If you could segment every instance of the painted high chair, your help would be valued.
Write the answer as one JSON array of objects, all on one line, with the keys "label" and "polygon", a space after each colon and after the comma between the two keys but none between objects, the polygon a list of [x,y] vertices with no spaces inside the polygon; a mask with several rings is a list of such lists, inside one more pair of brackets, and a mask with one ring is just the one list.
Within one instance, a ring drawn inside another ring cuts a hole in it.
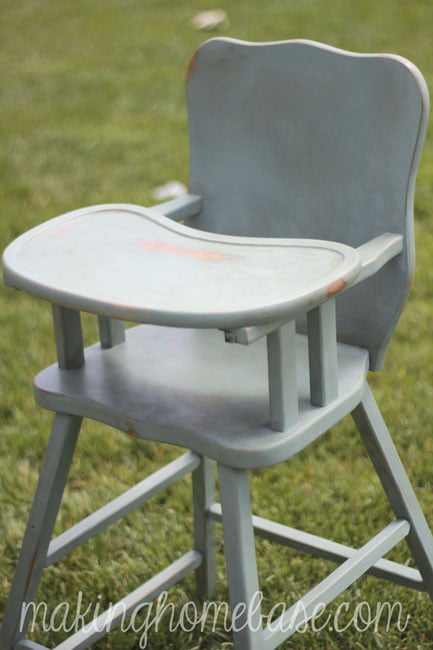
[{"label": "painted high chair", "polygon": [[[392,334],[407,297],[413,271],[413,200],[415,177],[427,122],[428,94],[422,75],[409,61],[394,55],[359,55],[305,40],[256,44],[218,37],[205,43],[193,57],[187,75],[191,159],[189,195],[149,209],[130,205],[101,205],[72,212],[42,224],[15,240],[4,253],[4,282],[52,303],[58,362],[36,376],[34,388],[37,404],[56,413],[1,632],[2,650],[40,650],[44,647],[26,639],[26,621],[20,621],[22,604],[34,601],[43,569],[185,474],[192,473],[195,532],[193,549],[121,601],[129,614],[194,569],[199,596],[211,598],[215,584],[214,523],[222,520],[230,602],[237,615],[233,637],[235,650],[275,649],[306,620],[365,573],[433,594],[433,538],[366,380],[368,370],[380,370]],[[247,471],[280,463],[306,447],[348,414],[352,414],[396,517],[358,550],[252,515]],[[53,540],[52,532],[83,416],[143,438],[180,445],[186,453]],[[262,628],[259,610],[247,611],[258,589],[254,534],[336,562],[337,568],[302,598],[303,608],[291,605],[271,627]],[[79,630],[57,646],[57,650],[85,649],[104,633],[105,612],[86,630]],[[79,311],[94,313],[99,318],[100,342],[83,350]],[[405,537],[418,569],[384,559],[384,555]],[[214,460],[218,467],[221,504],[214,502]],[[124,332],[122,320],[139,323]]]}]

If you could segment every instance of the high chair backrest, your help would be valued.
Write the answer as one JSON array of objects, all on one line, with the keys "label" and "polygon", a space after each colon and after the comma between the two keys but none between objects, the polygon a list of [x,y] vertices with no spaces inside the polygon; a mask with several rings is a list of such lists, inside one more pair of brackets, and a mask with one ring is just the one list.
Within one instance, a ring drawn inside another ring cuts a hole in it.
[{"label": "high chair backrest", "polygon": [[413,273],[414,257],[413,232],[413,198],[415,177],[428,115],[428,93],[422,74],[408,60],[392,55],[366,55],[347,52],[313,42],[297,40],[257,44],[217,37],[204,43],[194,55],[188,70],[188,101],[190,140],[190,192],[203,197],[203,211],[188,224],[204,230],[235,235],[324,239],[341,242],[356,247],[385,232],[404,235],[404,251],[373,277],[337,298],[339,340],[369,349],[371,369],[381,368],[386,348],[407,297]]}]

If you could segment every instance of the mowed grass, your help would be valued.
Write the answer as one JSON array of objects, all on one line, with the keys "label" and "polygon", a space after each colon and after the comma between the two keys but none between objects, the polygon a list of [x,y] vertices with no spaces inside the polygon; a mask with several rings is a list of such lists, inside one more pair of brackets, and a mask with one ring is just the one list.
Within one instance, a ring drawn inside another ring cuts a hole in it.
[{"label": "mowed grass", "polygon": [[[78,0],[0,0],[0,61],[2,86],[0,96],[0,244],[2,248],[17,235],[40,222],[74,208],[110,201],[152,205],[152,188],[173,178],[188,182],[188,158],[184,84],[185,71],[193,51],[208,35],[193,29],[190,20],[197,11],[215,7],[212,1],[106,0],[101,3]],[[49,306],[5,287],[0,289],[0,427],[0,619],[6,601],[52,417],[34,406],[31,385],[32,375],[55,359]],[[417,270],[409,303],[395,334],[384,370],[370,380],[429,522],[433,527],[433,446],[432,435],[433,407],[431,326],[433,311],[433,166],[433,125],[429,131],[419,171],[416,198]],[[349,419],[285,465],[252,474],[252,495],[257,513],[357,547],[391,519],[390,509]],[[356,51],[394,51],[417,63],[433,89],[433,6],[430,0],[395,1],[352,0],[222,0],[218,5],[227,11],[231,23],[223,34],[250,40],[311,38]],[[45,572],[41,592],[50,614],[63,601],[71,603],[70,622],[81,596],[82,611],[106,607],[191,547],[190,483],[185,479]],[[361,579],[328,608],[328,614],[342,613],[318,632],[309,628],[286,644],[286,648],[359,648],[414,649],[433,647],[433,605],[427,596],[371,578]],[[179,450],[135,440],[91,422],[85,423],[56,529],[57,533],[177,455]],[[256,542],[265,612],[281,601],[292,603],[331,568],[325,563],[262,541]],[[232,647],[221,616],[218,622],[170,633],[168,617],[149,631],[148,646],[153,649],[212,649]],[[101,650],[132,650],[139,647],[141,632],[119,630],[94,646]],[[194,598],[194,580],[190,576],[168,593],[178,621],[183,605]],[[218,527],[218,603],[227,601],[221,531]],[[63,638],[63,632],[35,630],[33,637],[51,648]],[[386,615],[374,618],[378,608],[386,602],[401,604],[389,625]],[[96,339],[95,323],[89,316],[84,319],[87,341]],[[391,556],[405,563],[410,556],[404,543]],[[53,623],[61,624],[62,609]]]}]

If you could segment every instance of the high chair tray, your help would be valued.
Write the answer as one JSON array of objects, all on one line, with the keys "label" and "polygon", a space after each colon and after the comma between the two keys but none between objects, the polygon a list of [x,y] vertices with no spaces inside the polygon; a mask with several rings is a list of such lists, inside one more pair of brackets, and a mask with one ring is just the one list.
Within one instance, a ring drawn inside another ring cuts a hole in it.
[{"label": "high chair tray", "polygon": [[342,290],[356,279],[361,269],[359,254],[355,249],[339,243],[316,240],[252,238],[228,236],[200,231],[175,222],[150,209],[129,205],[102,205],[71,212],[34,228],[14,241],[3,254],[5,283],[57,304],[67,307],[125,320],[172,326],[195,327],[238,327],[291,318],[319,304]]}]

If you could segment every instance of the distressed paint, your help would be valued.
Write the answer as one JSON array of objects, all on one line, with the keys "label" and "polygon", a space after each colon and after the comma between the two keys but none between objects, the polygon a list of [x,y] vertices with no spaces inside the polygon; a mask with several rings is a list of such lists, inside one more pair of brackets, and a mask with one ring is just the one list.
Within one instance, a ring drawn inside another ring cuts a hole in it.
[{"label": "distressed paint", "polygon": [[36,559],[38,552],[38,547],[37,547],[31,561],[30,565],[26,579],[25,586],[25,591],[26,593],[30,584],[34,569]]},{"label": "distressed paint", "polygon": [[[238,346],[227,346],[217,336],[219,332],[179,330],[178,337],[167,336],[164,327],[142,326],[128,332],[128,341],[121,351],[92,346],[86,349],[86,366],[76,360],[77,349],[82,347],[77,313],[70,309],[54,307],[58,323],[57,336],[61,359],[66,367],[72,367],[73,371],[65,371],[55,365],[40,374],[35,381],[35,395],[41,405],[56,411],[56,421],[43,467],[19,563],[0,634],[0,645],[8,649],[26,647],[26,641],[19,641],[24,631],[17,629],[22,602],[35,596],[41,572],[41,561],[46,553],[79,429],[79,418],[63,414],[85,410],[86,416],[117,427],[124,424],[128,435],[138,437],[134,424],[139,428],[143,437],[184,446],[195,450],[194,458],[187,459],[181,473],[197,470],[200,460],[196,453],[219,460],[220,486],[230,598],[233,606],[249,602],[258,589],[254,544],[254,521],[252,517],[246,469],[275,464],[284,460],[304,448],[351,411],[363,437],[368,451],[396,515],[397,519],[358,550],[350,553],[338,569],[306,594],[302,602],[310,612],[319,602],[328,602],[359,576],[377,566],[384,554],[409,532],[408,541],[428,592],[433,596],[433,540],[391,441],[371,396],[366,382],[367,366],[367,351],[358,349],[356,340],[350,340],[353,346],[336,346],[339,362],[331,371],[323,352],[335,344],[334,321],[325,323],[325,337],[320,331],[320,323],[310,323],[309,336],[321,338],[318,353],[322,358],[320,371],[327,376],[337,373],[342,390],[324,406],[313,408],[301,398],[296,421],[286,418],[288,392],[293,399],[307,394],[306,385],[308,381],[308,355],[316,352],[316,347],[311,345],[308,351],[304,337],[295,335],[294,326],[290,325],[293,354],[289,360],[286,353],[289,347],[279,330],[268,334],[271,383],[277,390],[276,408],[280,425],[271,433],[263,407],[266,403],[267,391],[263,346],[259,341],[246,352]],[[191,60],[187,77],[191,79],[190,88],[196,84],[198,76],[204,72],[204,79],[199,85],[199,103],[209,126],[209,115],[214,108],[223,119],[223,127],[237,127],[233,109],[236,104],[236,91],[240,82],[248,84],[248,79],[258,77],[261,83],[258,93],[254,92],[254,106],[261,110],[246,112],[242,106],[239,112],[241,127],[235,134],[242,134],[244,125],[251,112],[260,127],[261,112],[265,126],[261,133],[268,138],[269,126],[278,122],[274,115],[262,110],[261,100],[268,97],[263,88],[269,78],[274,89],[290,88],[290,84],[279,83],[278,74],[264,75],[259,65],[252,65],[249,57],[270,52],[274,71],[281,65],[285,75],[289,64],[295,63],[303,81],[313,71],[317,76],[312,87],[316,98],[312,105],[314,110],[319,106],[321,120],[309,120],[308,111],[297,110],[302,119],[306,113],[310,125],[323,123],[326,137],[331,134],[333,143],[345,140],[327,128],[326,119],[330,117],[332,125],[340,127],[340,120],[333,111],[326,111],[325,102],[316,99],[322,88],[342,91],[344,76],[349,70],[350,89],[357,88],[358,92],[338,95],[339,106],[343,99],[353,103],[360,97],[364,103],[366,94],[360,91],[360,79],[351,63],[356,62],[359,68],[370,63],[380,71],[384,58],[355,55],[317,44],[302,42],[274,43],[259,47],[244,43],[241,57],[239,48],[241,44],[229,39],[214,39],[211,44],[204,47],[203,56],[204,62],[215,47],[217,59],[212,56],[210,69],[196,63],[197,51]],[[258,137],[260,155],[256,156],[247,153],[244,166],[233,162],[233,156],[240,151],[247,151],[242,146],[232,147],[233,137],[214,138],[208,127],[201,140],[209,138],[212,147],[209,159],[217,161],[220,169],[229,175],[229,190],[234,186],[236,195],[224,190],[218,195],[228,202],[230,210],[218,210],[219,215],[230,219],[240,231],[228,234],[241,235],[244,215],[239,207],[246,209],[248,220],[255,209],[259,211],[260,225],[249,229],[248,236],[300,237],[296,234],[271,232],[264,220],[269,214],[273,220],[279,204],[272,206],[273,193],[266,190],[265,174],[251,172],[251,165],[261,162],[261,173],[265,167],[261,155],[264,149]],[[314,278],[309,278],[313,285],[302,285],[303,276],[311,265],[305,264],[305,259],[296,264],[298,274],[295,282],[285,282],[281,300],[286,297],[287,286],[293,285],[301,295],[301,301],[293,309],[301,307],[305,311],[318,304],[317,312],[327,310],[332,300],[320,305],[326,297],[331,298],[345,289],[359,278],[360,266],[365,277],[373,274],[404,249],[391,242],[386,253],[386,244],[376,242],[354,255],[352,272],[346,276],[339,267],[332,276],[321,273],[314,266]],[[212,506],[211,474],[199,476],[200,470],[195,477],[195,508],[197,515],[195,539],[197,547],[122,600],[127,613],[132,613],[138,602],[146,602],[156,596],[190,571],[198,569],[203,563],[203,553],[212,556],[214,540],[209,536],[207,517]],[[409,99],[416,99],[409,112],[418,120],[415,137],[407,144],[413,155],[405,175],[407,183],[399,182],[408,207],[408,213],[403,214],[402,237],[406,236],[411,247],[410,214],[414,177],[426,121],[427,101],[422,102],[421,115],[417,103],[425,89],[415,68],[408,66],[404,60],[393,57],[389,63],[395,67],[395,79],[402,82],[402,88],[411,88],[397,63],[410,70],[418,88],[418,95],[412,90]],[[164,243],[151,240],[137,240],[138,230],[121,251],[122,268],[116,270],[123,283],[120,294],[124,300],[125,285],[131,276],[123,276],[124,264],[128,258],[130,267],[137,272],[131,259],[131,240],[159,253],[222,261],[231,258],[216,247],[206,251],[174,244],[172,232]],[[35,289],[35,294],[58,304],[66,273],[61,283],[53,265],[49,270],[56,283],[52,291],[44,294],[42,281],[38,284],[33,276],[44,257],[30,234],[30,240],[20,242],[39,253],[28,266],[32,271],[30,279],[24,274],[20,276],[19,262],[16,269],[9,251],[5,259],[5,277],[12,284],[20,279],[25,290]],[[302,208],[308,216],[314,213],[308,204],[309,194],[299,191],[301,210],[288,209],[287,198],[292,196],[287,185],[289,165],[280,164],[275,150],[284,149],[277,132],[271,140],[272,165],[268,167],[274,186],[278,186],[278,170],[284,170],[284,181],[281,185],[283,196],[283,222],[285,227],[288,214],[293,214],[303,222]],[[279,629],[274,620],[272,628],[252,630],[246,627],[235,634],[234,643],[235,650],[270,650],[283,641],[287,634],[279,635]],[[325,176],[332,167],[325,163],[322,176],[303,160],[299,161],[296,147],[290,148],[296,160],[296,169],[308,169],[308,181],[314,187],[314,177],[323,179],[322,187],[341,188],[337,201],[344,208],[345,187],[350,187],[351,201],[358,188],[355,182],[352,187],[344,172],[339,176],[337,184]],[[79,631],[58,647],[71,648],[85,647],[104,634],[104,627],[109,611],[102,613],[94,622],[94,626]],[[115,508],[119,516],[131,508],[136,496],[133,488],[125,502],[121,497],[102,509],[85,532],[84,536],[108,524]],[[79,250],[78,245],[86,240],[81,231],[75,230],[71,237],[63,237],[73,230],[72,226],[58,227],[68,222],[59,219],[47,236],[62,237],[55,243],[58,250],[66,239],[69,253]],[[101,240],[107,229],[107,220],[101,220],[92,233],[97,237],[91,240],[91,259],[99,248],[107,247],[110,255],[119,249],[119,236]],[[329,221],[335,226],[337,237],[329,237],[322,231],[314,233],[314,238],[339,241],[340,232],[349,233],[349,227],[342,218],[356,222],[355,214],[349,214],[343,209]],[[305,138],[311,138],[307,144],[318,142],[318,155],[313,155],[310,163],[323,162],[321,155],[327,150],[309,129],[303,131],[295,127],[290,130],[296,135],[301,134],[303,141],[301,154],[311,148],[305,145]],[[374,319],[372,336],[378,319],[369,287],[375,285],[368,285],[362,301],[354,290],[354,305],[365,310],[368,304]],[[84,301],[84,305],[73,305],[94,312],[108,316],[107,304],[113,304],[112,291],[111,302],[103,305]],[[107,278],[98,276],[99,265],[94,265],[88,275],[95,279],[98,297],[107,283]],[[240,290],[234,278],[237,295],[230,295],[229,303],[241,298],[241,294],[257,288],[257,282],[251,274],[249,288]],[[229,142],[231,165],[226,167],[216,148]],[[392,291],[403,305],[406,289],[404,283],[399,285],[394,280],[391,284]],[[197,307],[200,319],[199,327],[208,328],[207,313],[201,298]],[[396,88],[383,85],[374,77],[373,90],[381,89],[383,97],[388,98]],[[354,202],[368,218],[372,217],[374,224],[384,225],[363,202]],[[221,188],[220,179],[203,166],[203,177]],[[272,93],[268,93],[273,109],[283,106],[284,118],[284,133],[288,132],[284,103],[275,102]],[[161,484],[153,478],[137,499],[149,494]],[[259,187],[269,201],[264,211],[262,201],[255,201],[254,191]],[[353,157],[354,143],[350,143],[351,157],[343,160],[343,171],[353,161],[358,165],[358,157]],[[214,194],[203,186],[206,211],[211,205]],[[389,155],[390,167],[401,162],[407,163],[406,156]],[[284,624],[291,621],[295,604],[278,619]],[[361,221],[364,241],[377,237]],[[257,262],[250,252],[244,252],[249,272]],[[212,78],[215,69],[223,78],[222,93]],[[216,104],[221,100],[229,105],[230,115],[226,121],[221,107]],[[411,262],[402,255],[400,262],[406,278]],[[113,225],[112,235],[118,235],[125,223],[125,219]],[[213,309],[217,296],[217,292],[207,297],[207,309]],[[251,75],[237,75],[239,66],[247,63]],[[75,543],[80,536],[75,526],[75,533],[67,532],[69,543]],[[338,83],[322,83],[329,72],[336,75]],[[359,233],[347,243],[350,247],[360,247]],[[87,225],[91,219],[91,208],[80,212]],[[205,581],[211,583],[213,566],[204,567],[206,572]],[[317,68],[311,64],[306,66],[302,58],[307,53],[309,63],[317,56]],[[398,143],[403,142],[405,128],[396,129]],[[209,215],[204,214],[204,221],[196,222],[199,228],[212,231],[213,227],[203,228]],[[343,118],[358,124],[350,111],[344,111]],[[243,175],[251,182],[250,189],[237,181]],[[387,206],[387,211],[393,219],[397,212],[384,201],[379,203]],[[140,213],[138,209],[128,207],[121,216]],[[238,186],[243,186],[242,206],[236,203],[239,198]],[[320,200],[318,186],[312,194],[317,205]],[[260,624],[260,612],[255,610],[253,624]],[[295,374],[295,343],[300,373]],[[82,286],[83,294],[88,295],[88,276]],[[207,276],[217,275],[211,264],[207,269]],[[141,253],[135,244],[133,251],[141,263]],[[290,50],[293,56],[288,62],[282,55]],[[264,319],[265,328],[255,333],[262,336],[270,320]],[[167,265],[167,257],[160,255],[161,266]],[[378,178],[369,168],[369,174],[379,186]],[[144,211],[143,215],[150,221],[155,221],[151,214]],[[235,327],[255,324],[248,319]],[[388,326],[389,337],[396,322],[392,321]],[[310,544],[304,536],[300,543],[306,547]],[[173,325],[173,322],[159,321],[158,325]],[[74,294],[80,301],[83,297],[77,289]],[[146,310],[142,309],[140,316],[144,323]],[[219,290],[228,290],[220,280]],[[333,146],[328,148],[334,155],[338,149]],[[180,242],[182,231],[175,229]],[[391,275],[396,271],[396,264],[392,264]],[[302,93],[298,92],[295,100],[302,99]],[[280,282],[281,273],[272,282]],[[392,574],[392,567],[387,563],[387,570]],[[255,309],[259,310],[264,306],[261,302]],[[32,641],[27,643],[29,648],[35,646]],[[302,249],[302,257],[306,257],[306,249]],[[385,126],[391,121],[381,119]],[[120,308],[115,305],[116,318]],[[303,230],[301,237],[310,236]],[[212,92],[217,93],[212,104]],[[327,245],[323,243],[322,250],[323,255]],[[112,254],[109,258],[112,269],[113,259]],[[217,265],[218,275],[223,265]],[[198,325],[188,321],[186,326]],[[254,136],[261,130],[255,127]],[[369,161],[377,159],[369,154]],[[192,191],[196,179],[193,174]],[[274,296],[274,304],[281,304]],[[174,297],[168,307],[173,308]],[[232,267],[229,262],[226,267],[231,271]],[[194,101],[190,100],[190,108],[194,106]],[[402,107],[406,97],[402,95]],[[244,337],[252,336],[249,331]],[[165,230],[171,230],[163,223]],[[152,231],[146,235],[152,238]],[[309,110],[309,105],[301,107]],[[136,293],[143,294],[134,287]],[[346,296],[338,298],[345,301]],[[245,318],[246,310],[241,315]]]},{"label": "distressed paint", "polygon": [[327,295],[329,298],[335,295],[340,292],[346,287],[347,283],[344,279],[339,279],[331,284],[328,289],[327,291]]},{"label": "distressed paint", "polygon": [[167,254],[177,255],[212,261],[222,260],[230,258],[229,254],[215,252],[201,249],[202,250],[175,245],[168,242],[141,239],[137,242],[144,248]]}]

